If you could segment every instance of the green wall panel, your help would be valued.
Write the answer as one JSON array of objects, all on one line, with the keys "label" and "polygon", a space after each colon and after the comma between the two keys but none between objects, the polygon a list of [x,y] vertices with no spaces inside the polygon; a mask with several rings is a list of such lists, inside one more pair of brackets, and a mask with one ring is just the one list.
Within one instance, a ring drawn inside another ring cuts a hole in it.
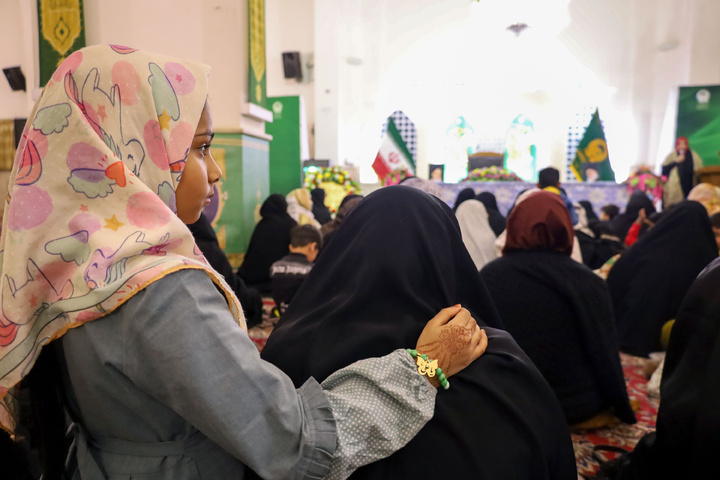
[{"label": "green wall panel", "polygon": [[281,97],[268,97],[268,104],[273,111],[274,121],[266,124],[266,133],[274,137],[270,144],[270,189],[272,193],[279,193],[286,194],[293,190],[302,186],[301,143],[300,134],[300,96],[285,96]]},{"label": "green wall panel", "polygon": [[269,141],[242,134],[217,133],[213,142],[213,154],[223,170],[223,177],[219,184],[218,202],[207,209],[221,245],[234,265],[238,262],[232,260],[239,254],[243,254],[246,250],[255,225],[256,212],[270,193],[269,180]]}]

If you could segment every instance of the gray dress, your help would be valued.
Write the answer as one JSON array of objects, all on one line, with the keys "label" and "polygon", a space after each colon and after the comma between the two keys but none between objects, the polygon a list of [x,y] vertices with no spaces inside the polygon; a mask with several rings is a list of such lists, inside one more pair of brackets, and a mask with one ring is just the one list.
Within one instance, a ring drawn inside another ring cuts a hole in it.
[{"label": "gray dress", "polygon": [[383,357],[359,362],[335,373],[320,386],[313,378],[296,390],[289,378],[272,365],[261,360],[254,345],[232,319],[224,299],[203,271],[181,270],[150,285],[111,314],[68,332],[60,341],[68,375],[65,382],[75,423],[72,428],[75,446],[71,454],[78,466],[70,474],[83,479],[243,479],[248,466],[264,479],[345,478],[358,466],[386,457],[409,441],[433,415],[435,390],[415,371],[411,356],[400,350]]}]

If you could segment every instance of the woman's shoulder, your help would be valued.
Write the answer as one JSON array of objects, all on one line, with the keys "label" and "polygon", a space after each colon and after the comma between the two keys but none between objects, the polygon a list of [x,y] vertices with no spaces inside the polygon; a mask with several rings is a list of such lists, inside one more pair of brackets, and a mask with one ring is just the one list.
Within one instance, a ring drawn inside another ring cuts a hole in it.
[{"label": "woman's shoulder", "polygon": [[222,294],[217,289],[208,272],[197,268],[186,268],[175,271],[155,280],[127,299],[118,311],[132,316],[136,313],[148,312],[160,312],[177,310],[177,305],[184,305],[179,309],[187,311],[199,303],[214,297],[222,298]]},{"label": "woman's shoulder", "polygon": [[485,264],[479,271],[480,275],[485,275],[492,274],[505,268],[508,263],[508,257],[509,256],[505,255],[494,259]]},{"label": "woman's shoulder", "polygon": [[703,161],[702,159],[696,151],[692,150],[691,151],[691,152],[695,169],[703,167]]}]

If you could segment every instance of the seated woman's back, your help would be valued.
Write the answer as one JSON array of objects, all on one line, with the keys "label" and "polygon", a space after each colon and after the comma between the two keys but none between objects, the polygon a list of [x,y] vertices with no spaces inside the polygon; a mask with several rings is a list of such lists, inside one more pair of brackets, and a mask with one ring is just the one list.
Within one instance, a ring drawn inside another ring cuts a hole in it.
[{"label": "seated woman's back", "polygon": [[[486,330],[490,342],[484,355],[452,380],[450,390],[438,392],[434,417],[406,447],[384,460],[359,469],[351,478],[386,479],[422,477],[464,479],[576,479],[574,458],[562,411],[545,380],[507,332],[494,327],[502,327],[497,313],[465,247],[454,214],[442,201],[415,189],[398,186],[375,191],[353,210],[336,234],[339,241],[333,241],[319,259],[265,347],[263,357],[279,366],[300,386],[310,375],[321,381],[339,366],[407,346],[422,328],[422,318],[448,304],[462,304]],[[431,357],[433,345],[425,347]]]},{"label": "seated woman's back", "polygon": [[666,322],[675,318],[685,294],[697,275],[719,254],[706,209],[701,204],[693,201],[683,201],[670,208],[657,223],[620,257],[608,275],[607,283],[611,293],[621,351],[640,356],[648,356],[651,352],[661,350],[661,329]]},{"label": "seated woman's back", "polygon": [[665,359],[661,388],[661,399],[658,412],[656,430],[645,435],[613,478],[625,480],[646,480],[662,478],[681,479],[698,479],[717,478],[718,468],[714,458],[720,447],[720,411],[717,407],[720,402],[720,357],[717,353],[720,349],[720,297],[717,293],[720,288],[720,260],[715,259],[695,280],[685,296],[673,327]]},{"label": "seated woman's back", "polygon": [[635,423],[635,418],[629,403],[621,368],[609,294],[604,282],[584,266],[571,260],[573,230],[569,214],[557,195],[539,191],[517,206],[508,219],[507,240],[502,257],[485,266],[480,273],[488,288],[506,327],[544,375],[560,401],[569,424],[579,424],[609,409],[624,422]]},{"label": "seated woman's back", "polygon": [[237,272],[248,285],[252,286],[264,293],[268,293],[271,289],[270,270],[271,264],[287,254],[289,250],[291,228],[297,224],[287,212],[287,203],[283,195],[277,194],[271,194],[264,202],[260,211],[262,218],[255,228],[251,237],[249,245],[242,264]]}]

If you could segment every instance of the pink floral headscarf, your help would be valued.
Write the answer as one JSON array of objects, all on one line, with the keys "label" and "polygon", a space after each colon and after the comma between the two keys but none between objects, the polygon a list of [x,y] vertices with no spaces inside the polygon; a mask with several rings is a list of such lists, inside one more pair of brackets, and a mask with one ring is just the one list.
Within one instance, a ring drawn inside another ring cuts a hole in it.
[{"label": "pink floral headscarf", "polygon": [[207,264],[188,230],[175,214],[175,193],[207,95],[209,67],[119,46],[92,46],[71,54],[57,69],[30,116],[22,136],[11,175],[0,241],[0,426],[11,432],[15,429],[11,389],[28,373],[44,345],[62,336],[66,331],[108,314],[146,286],[172,272],[189,268],[205,270],[226,295],[230,310],[244,329],[244,318],[238,300],[217,273]]}]

